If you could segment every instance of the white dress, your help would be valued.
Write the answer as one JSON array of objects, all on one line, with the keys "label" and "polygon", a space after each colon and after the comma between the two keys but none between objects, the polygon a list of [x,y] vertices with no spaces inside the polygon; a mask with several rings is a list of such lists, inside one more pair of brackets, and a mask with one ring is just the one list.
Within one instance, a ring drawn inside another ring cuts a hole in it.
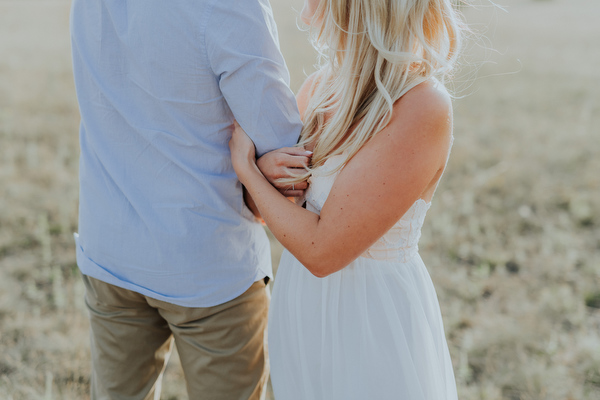
[{"label": "white dress", "polygon": [[[268,336],[272,383],[276,400],[383,400],[390,399],[413,400],[457,400],[456,385],[435,290],[425,266],[418,253],[418,242],[425,216],[430,204],[421,199],[415,202],[398,223],[360,257],[343,269],[324,278],[316,278],[287,250],[282,255],[274,286],[270,311]],[[314,171],[306,197],[308,210],[319,213],[332,187],[337,174],[328,175],[345,157],[331,157],[322,167]]]}]

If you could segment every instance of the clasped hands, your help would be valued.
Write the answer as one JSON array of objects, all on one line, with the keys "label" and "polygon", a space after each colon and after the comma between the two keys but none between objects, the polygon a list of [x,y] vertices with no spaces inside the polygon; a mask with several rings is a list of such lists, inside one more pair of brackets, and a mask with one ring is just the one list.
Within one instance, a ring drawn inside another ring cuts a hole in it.
[{"label": "clasped hands", "polygon": [[289,178],[299,173],[303,173],[309,163],[312,152],[299,147],[286,147],[275,150],[265,154],[256,161],[256,156],[254,143],[236,121],[234,129],[229,145],[231,152],[233,166],[242,184],[244,184],[246,175],[255,168],[258,168],[264,177],[281,193],[287,197],[302,197],[308,186],[306,181],[291,185],[287,183],[278,182],[282,178]]}]

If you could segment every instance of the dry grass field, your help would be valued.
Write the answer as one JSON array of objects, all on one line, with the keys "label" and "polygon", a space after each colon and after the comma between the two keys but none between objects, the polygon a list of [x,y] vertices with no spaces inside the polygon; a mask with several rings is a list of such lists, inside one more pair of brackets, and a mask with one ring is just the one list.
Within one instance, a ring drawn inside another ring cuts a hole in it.
[{"label": "dry grass field", "polygon": [[[498,0],[507,12],[479,0],[476,6],[462,9],[476,34],[455,85],[455,142],[449,166],[426,221],[420,250],[437,287],[461,400],[600,400],[600,71],[600,24],[600,3],[596,0]],[[89,386],[88,322],[83,302],[83,288],[75,261],[72,234],[77,228],[78,113],[72,81],[68,29],[69,0],[0,0],[0,399],[86,399]],[[315,62],[315,55],[307,43],[306,34],[297,30],[294,8],[299,9],[303,0],[272,0],[282,45],[296,90]],[[166,372],[162,399],[187,399],[176,354]],[[276,261],[281,248],[274,244],[273,256]]]}]

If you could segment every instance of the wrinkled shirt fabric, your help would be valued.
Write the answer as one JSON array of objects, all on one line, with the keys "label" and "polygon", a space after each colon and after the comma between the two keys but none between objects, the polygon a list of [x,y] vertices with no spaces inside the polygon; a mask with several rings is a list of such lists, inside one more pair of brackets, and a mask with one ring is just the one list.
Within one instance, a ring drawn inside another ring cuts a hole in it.
[{"label": "wrinkled shirt fabric", "polygon": [[275,23],[268,0],[73,0],[70,19],[74,75],[81,116],[80,137],[80,186],[79,231],[76,235],[77,262],[82,273],[114,285],[181,306],[206,307],[224,303],[240,295],[259,279],[272,275],[269,242],[264,230],[244,204],[241,186],[232,167],[228,145],[234,118],[253,139],[259,156],[273,149],[296,144],[301,127],[297,106],[289,85],[289,75],[279,48]]}]

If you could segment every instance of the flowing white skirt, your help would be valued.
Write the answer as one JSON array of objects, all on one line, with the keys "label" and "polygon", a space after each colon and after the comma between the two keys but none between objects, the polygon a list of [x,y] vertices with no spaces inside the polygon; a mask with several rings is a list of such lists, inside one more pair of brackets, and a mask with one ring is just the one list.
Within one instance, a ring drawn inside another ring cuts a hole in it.
[{"label": "flowing white skirt", "polygon": [[272,382],[276,400],[349,400],[353,399],[452,400],[457,399],[456,386],[436,293],[426,268],[418,254],[406,263],[359,258],[347,267],[325,278],[316,278],[288,252],[284,251],[276,278],[270,310],[268,339]]}]

